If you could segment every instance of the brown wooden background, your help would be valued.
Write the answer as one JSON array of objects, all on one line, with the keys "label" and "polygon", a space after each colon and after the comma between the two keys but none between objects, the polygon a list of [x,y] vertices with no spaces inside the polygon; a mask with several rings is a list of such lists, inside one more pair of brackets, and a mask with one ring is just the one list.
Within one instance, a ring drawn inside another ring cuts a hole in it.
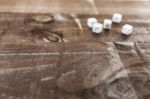
[{"label": "brown wooden background", "polygon": [[[150,0],[96,0],[91,3],[92,0],[9,0],[0,0],[0,77],[0,99],[113,99],[137,99],[150,99],[150,89],[149,80],[150,70],[149,66],[150,58]],[[111,18],[114,12],[122,13],[124,17],[122,24],[113,24],[112,29],[108,31],[104,30],[100,35],[93,34],[86,24],[87,17],[95,17],[102,23],[105,18]],[[55,21],[51,23],[37,23],[30,20],[32,17],[38,15],[45,15],[57,17]],[[121,34],[121,27],[127,23],[134,26],[134,33],[130,36],[125,36]],[[42,39],[54,34],[56,35],[60,42],[46,42]],[[118,96],[118,98],[113,98],[116,96],[112,96],[105,90]],[[118,90],[124,94],[117,94]],[[72,17],[71,14],[75,14],[76,18]],[[80,24],[83,28],[78,28]],[[75,18],[79,23],[75,22]],[[106,89],[102,90],[106,85]]]}]

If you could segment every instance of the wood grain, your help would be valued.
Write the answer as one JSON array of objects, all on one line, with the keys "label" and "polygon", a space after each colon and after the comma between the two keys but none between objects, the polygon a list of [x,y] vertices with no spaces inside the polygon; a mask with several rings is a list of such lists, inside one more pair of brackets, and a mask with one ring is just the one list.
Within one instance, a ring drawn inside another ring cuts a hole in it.
[{"label": "wood grain", "polygon": [[[38,2],[34,0],[14,0],[8,1],[0,0],[0,99],[111,99],[149,99],[150,97],[150,38],[150,1],[142,0],[92,0],[67,0],[38,0]],[[112,15],[115,11],[123,14],[123,22],[120,24],[113,24],[112,29],[110,30],[105,30],[99,35],[93,34],[86,24],[87,18],[94,17],[98,19],[98,21],[102,23],[105,18],[111,19]],[[134,26],[133,34],[129,36],[125,36],[121,34],[121,29],[123,25],[128,23]],[[32,18],[40,15],[43,16],[48,16],[54,18],[54,21],[48,22],[37,22]],[[75,22],[79,19],[79,23]]]}]

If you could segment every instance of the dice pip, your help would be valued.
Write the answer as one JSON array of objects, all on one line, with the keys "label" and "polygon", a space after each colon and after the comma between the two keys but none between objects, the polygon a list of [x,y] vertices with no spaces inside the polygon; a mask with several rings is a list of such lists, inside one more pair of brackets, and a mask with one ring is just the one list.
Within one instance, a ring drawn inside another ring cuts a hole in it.
[{"label": "dice pip", "polygon": [[109,19],[105,19],[103,24],[103,28],[106,29],[111,29],[112,23],[113,22]]}]

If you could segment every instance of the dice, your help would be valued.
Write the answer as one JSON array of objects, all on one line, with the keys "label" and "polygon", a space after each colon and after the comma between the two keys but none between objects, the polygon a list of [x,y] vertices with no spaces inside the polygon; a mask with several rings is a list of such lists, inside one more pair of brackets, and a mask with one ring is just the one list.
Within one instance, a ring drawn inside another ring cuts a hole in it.
[{"label": "dice", "polygon": [[[103,23],[103,26],[102,24],[98,22],[96,18],[88,18],[87,23],[88,27],[91,28],[92,32],[95,33],[99,34],[100,33],[104,30],[102,29],[111,29],[112,25],[112,22],[117,23],[121,23],[123,17],[122,14],[118,13],[114,13],[116,14],[113,14],[112,20],[110,19],[105,19]],[[133,31],[133,26],[131,25],[127,24],[123,26],[122,29],[121,33],[125,35],[130,35]]]},{"label": "dice", "polygon": [[115,13],[112,18],[112,22],[117,23],[121,23],[122,19],[122,15],[118,13]]},{"label": "dice", "polygon": [[87,24],[89,28],[92,28],[95,22],[96,23],[97,23],[97,19],[95,18],[90,18],[87,20]]},{"label": "dice", "polygon": [[103,28],[106,29],[111,29],[112,23],[113,22],[109,19],[105,19],[103,24]]},{"label": "dice", "polygon": [[92,32],[95,33],[101,33],[103,30],[103,25],[99,23],[94,23],[92,28]]},{"label": "dice", "polygon": [[127,24],[123,26],[122,29],[122,34],[126,35],[130,35],[133,31],[133,26],[128,24]]}]

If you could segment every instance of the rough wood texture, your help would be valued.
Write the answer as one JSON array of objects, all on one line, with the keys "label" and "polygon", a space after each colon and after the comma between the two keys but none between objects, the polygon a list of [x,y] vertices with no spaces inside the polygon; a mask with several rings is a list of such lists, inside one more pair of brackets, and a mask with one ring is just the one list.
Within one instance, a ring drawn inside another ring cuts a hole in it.
[{"label": "rough wood texture", "polygon": [[[8,1],[0,1],[0,55],[0,99],[150,99],[150,18],[150,1],[135,0],[133,1],[127,0],[95,0],[95,2],[90,2],[93,0],[40,0],[35,2],[35,0],[26,0],[22,1],[14,0]],[[113,24],[111,31],[104,31],[102,34],[98,35],[93,34],[86,24],[87,17],[95,17],[102,23],[105,18],[111,18],[113,12],[119,12],[123,14],[124,18],[122,24]],[[134,31],[132,35],[127,37],[121,34],[121,26],[128,23],[134,26]]]}]

